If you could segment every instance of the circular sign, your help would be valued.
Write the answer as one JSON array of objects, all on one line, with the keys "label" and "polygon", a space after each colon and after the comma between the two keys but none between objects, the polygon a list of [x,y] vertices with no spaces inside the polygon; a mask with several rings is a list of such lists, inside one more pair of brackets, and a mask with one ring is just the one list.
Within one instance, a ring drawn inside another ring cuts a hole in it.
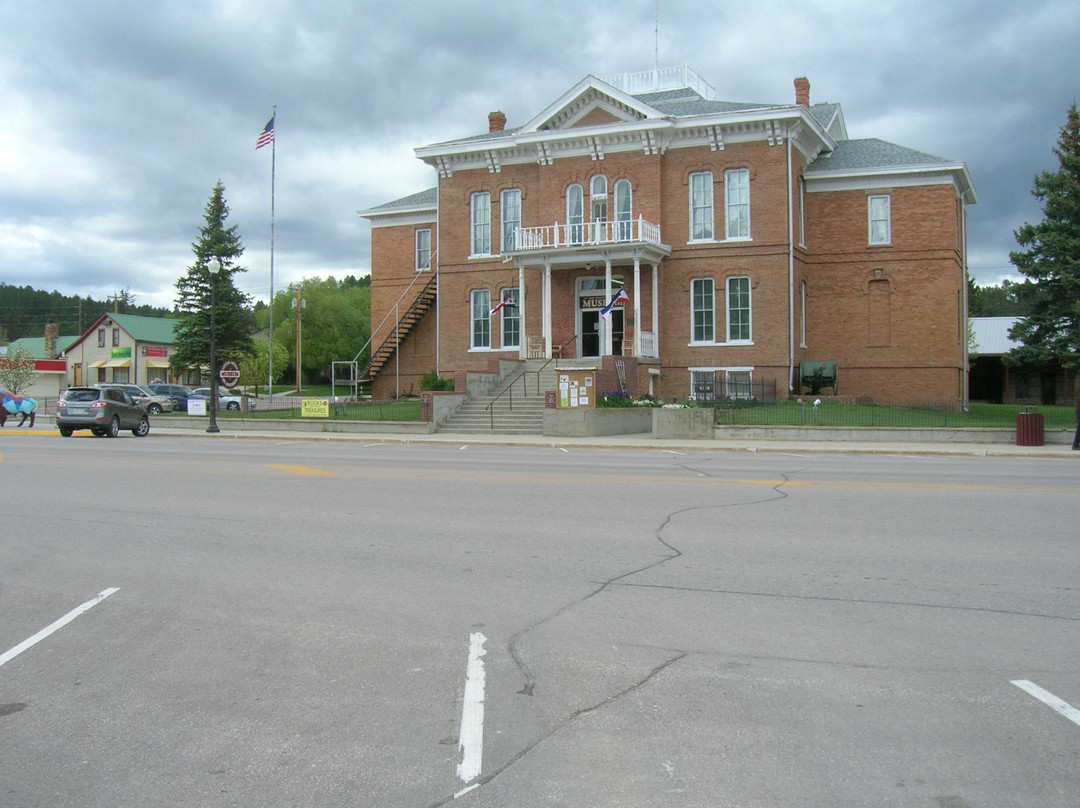
[{"label": "circular sign", "polygon": [[234,387],[237,383],[240,377],[240,373],[238,365],[234,360],[227,360],[222,362],[219,368],[219,377],[223,385],[228,388]]}]

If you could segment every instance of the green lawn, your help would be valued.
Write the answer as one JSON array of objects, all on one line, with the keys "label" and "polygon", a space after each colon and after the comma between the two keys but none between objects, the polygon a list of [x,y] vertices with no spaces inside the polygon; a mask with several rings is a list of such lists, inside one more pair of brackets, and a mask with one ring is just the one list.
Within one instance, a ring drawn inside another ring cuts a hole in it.
[{"label": "green lawn", "polygon": [[[907,406],[839,403],[826,401],[815,408],[811,400],[804,399],[803,403],[784,401],[771,405],[717,408],[717,423],[723,425],[750,425],[773,426],[792,425],[862,427],[932,427],[955,428],[995,428],[1016,427],[1017,415],[1029,409],[1012,405],[972,404],[967,412],[955,411],[929,405],[912,404]],[[1039,407],[1035,410],[1043,417],[1045,428],[1069,428],[1075,426],[1074,411],[1068,407]]]}]

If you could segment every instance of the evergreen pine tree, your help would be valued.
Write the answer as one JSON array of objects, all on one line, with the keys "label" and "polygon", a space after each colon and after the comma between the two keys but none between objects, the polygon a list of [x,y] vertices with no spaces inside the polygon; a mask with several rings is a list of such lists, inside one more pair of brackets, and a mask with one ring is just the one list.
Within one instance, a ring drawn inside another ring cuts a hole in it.
[{"label": "evergreen pine tree", "polygon": [[1057,171],[1042,173],[1035,178],[1032,194],[1042,202],[1044,217],[1040,223],[1023,225],[1015,234],[1018,244],[1026,249],[1010,253],[1010,260],[1033,285],[1034,297],[1030,314],[1019,321],[1009,334],[1023,344],[1008,354],[1008,361],[1036,366],[1057,363],[1066,368],[1080,368],[1080,112],[1075,101],[1070,108],[1054,151],[1061,165]]},{"label": "evergreen pine tree", "polygon": [[[216,358],[219,363],[226,359],[240,360],[255,350],[252,335],[253,318],[251,299],[236,288],[233,275],[247,270],[235,263],[245,251],[235,226],[224,226],[230,212],[224,197],[224,187],[219,179],[204,210],[205,223],[200,229],[200,237],[192,246],[196,261],[176,283],[178,322],[175,328],[175,339],[170,364],[173,373],[180,374],[185,367],[209,366],[211,306],[211,281],[213,284]],[[212,261],[215,265],[219,258],[223,267],[214,278],[208,270]]]}]

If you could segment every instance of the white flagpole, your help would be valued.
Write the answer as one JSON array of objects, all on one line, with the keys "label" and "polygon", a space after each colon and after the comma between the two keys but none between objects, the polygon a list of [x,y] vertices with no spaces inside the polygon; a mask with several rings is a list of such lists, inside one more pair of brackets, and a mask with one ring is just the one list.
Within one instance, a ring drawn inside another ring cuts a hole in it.
[{"label": "white flagpole", "polygon": [[268,386],[269,406],[272,410],[273,400],[272,384],[273,380],[273,321],[274,313],[273,309],[274,301],[274,243],[275,209],[276,154],[276,102],[273,106],[272,118],[274,129],[274,136],[272,142],[271,211],[270,244],[270,295],[269,318]]}]

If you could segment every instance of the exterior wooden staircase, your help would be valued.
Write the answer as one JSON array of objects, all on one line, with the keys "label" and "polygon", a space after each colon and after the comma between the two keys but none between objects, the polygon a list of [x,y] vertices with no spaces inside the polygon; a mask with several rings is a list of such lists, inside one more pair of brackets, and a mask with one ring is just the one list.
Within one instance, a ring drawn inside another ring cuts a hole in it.
[{"label": "exterior wooden staircase", "polygon": [[437,274],[433,274],[430,280],[418,293],[404,313],[392,328],[390,333],[376,350],[372,352],[370,361],[359,373],[358,377],[363,382],[370,382],[394,354],[401,342],[433,306],[437,296]]}]

